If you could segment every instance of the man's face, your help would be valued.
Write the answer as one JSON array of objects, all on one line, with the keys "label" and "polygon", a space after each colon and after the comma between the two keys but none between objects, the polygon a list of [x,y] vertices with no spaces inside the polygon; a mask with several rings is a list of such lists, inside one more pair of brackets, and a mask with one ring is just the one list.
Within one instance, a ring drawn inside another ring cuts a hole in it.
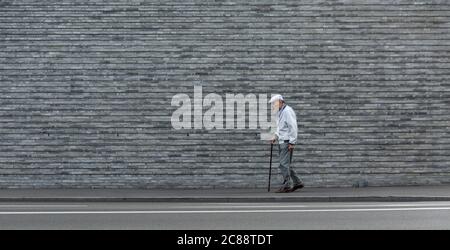
[{"label": "man's face", "polygon": [[276,100],[278,101],[273,102],[272,109],[273,112],[275,112],[279,111],[280,107],[281,107],[282,103],[280,100]]}]

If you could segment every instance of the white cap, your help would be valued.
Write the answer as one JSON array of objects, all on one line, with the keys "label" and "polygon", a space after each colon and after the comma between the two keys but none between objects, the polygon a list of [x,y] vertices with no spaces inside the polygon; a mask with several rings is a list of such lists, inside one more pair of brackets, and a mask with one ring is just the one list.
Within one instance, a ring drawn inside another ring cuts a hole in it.
[{"label": "white cap", "polygon": [[279,100],[284,101],[284,100],[283,96],[282,96],[278,94],[273,96],[272,96],[269,102],[270,103],[272,103]]}]

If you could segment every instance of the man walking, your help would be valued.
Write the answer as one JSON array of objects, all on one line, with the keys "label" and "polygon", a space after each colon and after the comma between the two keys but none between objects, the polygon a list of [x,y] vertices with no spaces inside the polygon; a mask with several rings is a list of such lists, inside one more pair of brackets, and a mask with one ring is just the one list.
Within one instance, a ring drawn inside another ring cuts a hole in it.
[{"label": "man walking", "polygon": [[283,183],[279,190],[275,191],[278,193],[288,193],[304,187],[304,184],[303,184],[290,164],[294,147],[297,141],[297,122],[296,115],[293,109],[285,103],[284,98],[280,95],[274,95],[269,102],[272,104],[272,109],[277,111],[277,129],[271,143],[274,144],[278,139],[279,145],[279,168],[283,178]]}]

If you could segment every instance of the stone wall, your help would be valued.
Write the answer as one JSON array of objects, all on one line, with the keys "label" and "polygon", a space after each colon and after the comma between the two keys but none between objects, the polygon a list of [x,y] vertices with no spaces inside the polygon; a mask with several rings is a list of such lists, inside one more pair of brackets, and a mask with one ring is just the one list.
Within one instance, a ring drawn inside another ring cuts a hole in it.
[{"label": "stone wall", "polygon": [[[173,129],[169,118],[177,108],[171,105],[172,96],[183,92],[193,97],[194,85],[202,86],[204,95],[210,93],[283,94],[296,113],[299,121],[299,143],[295,152],[294,165],[307,186],[409,185],[448,184],[450,179],[449,99],[450,95],[450,2],[442,0],[418,1],[394,0],[259,0],[200,1],[196,0],[146,1],[142,0],[64,0],[18,1],[0,0],[0,188],[197,188],[266,187],[270,146],[259,138],[259,130],[251,129],[237,130]],[[273,174],[279,173],[275,163]]]}]

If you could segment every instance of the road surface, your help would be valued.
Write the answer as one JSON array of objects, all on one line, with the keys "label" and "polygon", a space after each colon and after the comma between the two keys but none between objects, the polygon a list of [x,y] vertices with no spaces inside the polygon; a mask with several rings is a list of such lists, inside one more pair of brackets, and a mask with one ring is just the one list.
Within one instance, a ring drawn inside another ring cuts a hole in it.
[{"label": "road surface", "polygon": [[316,203],[312,202],[302,203],[181,203],[174,202],[166,203],[127,202],[111,203],[70,203],[66,202],[54,203],[16,203],[0,203],[0,229],[141,229],[164,230],[243,230],[316,229],[450,229],[450,202],[391,202],[325,203]]}]

